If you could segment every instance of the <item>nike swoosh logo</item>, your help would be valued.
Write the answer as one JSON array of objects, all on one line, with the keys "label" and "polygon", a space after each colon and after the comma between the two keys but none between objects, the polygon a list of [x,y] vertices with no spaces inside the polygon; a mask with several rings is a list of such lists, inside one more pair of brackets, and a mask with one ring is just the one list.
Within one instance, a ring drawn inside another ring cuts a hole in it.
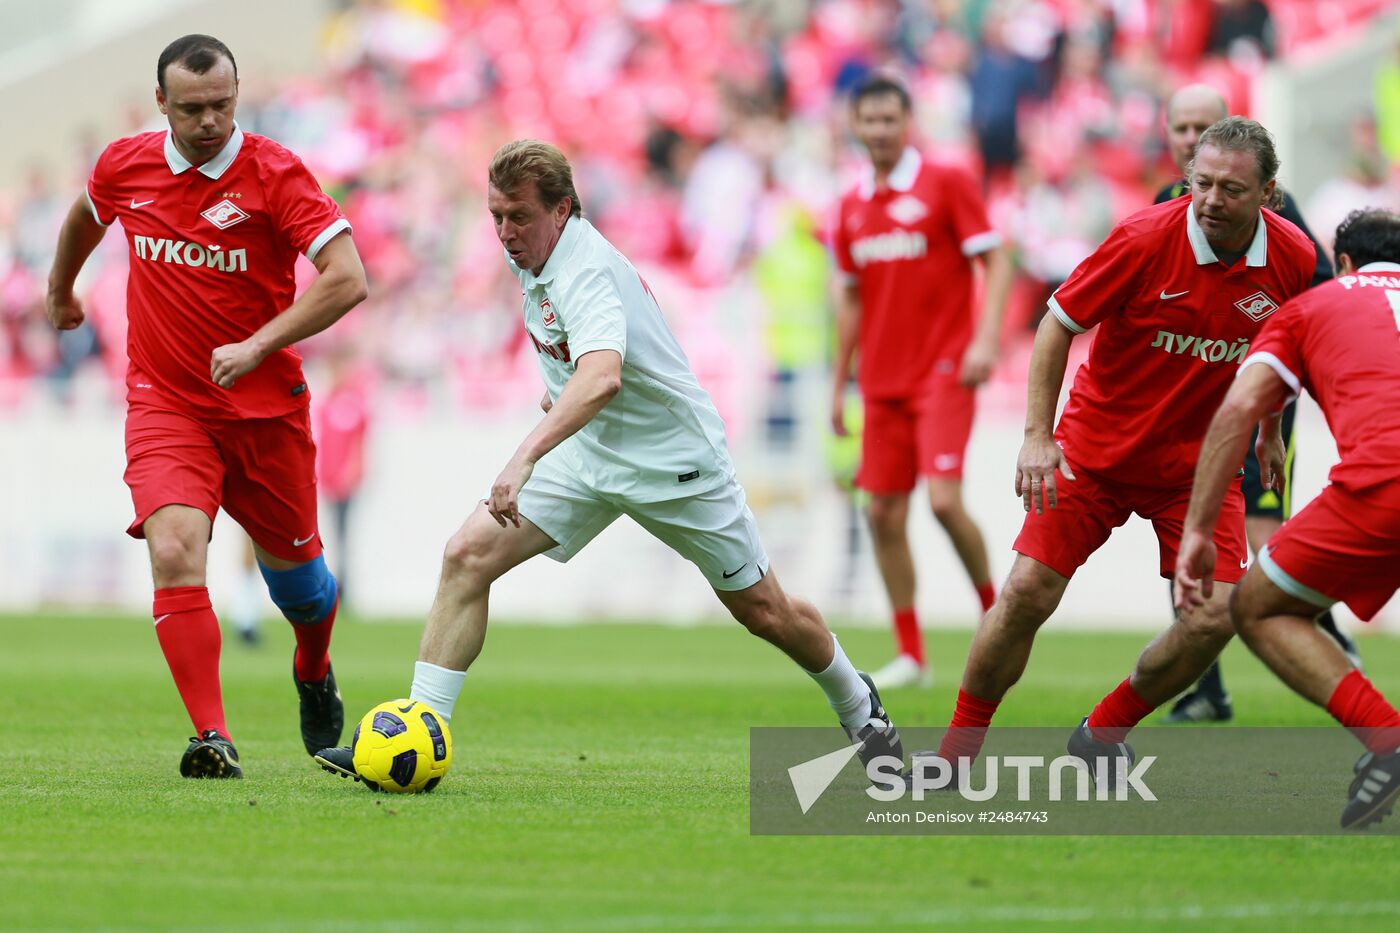
[{"label": "nike swoosh logo", "polygon": [[734,571],[730,572],[722,573],[723,579],[729,579],[736,575],[740,572],[747,566],[747,562],[739,567]]},{"label": "nike swoosh logo", "polygon": [[293,544],[294,547],[300,547],[311,541],[315,536],[314,532],[313,534],[304,538],[298,538],[294,539]]},{"label": "nike swoosh logo", "polygon": [[1248,565],[1247,560],[1241,560],[1239,565],[1241,569],[1247,569]]},{"label": "nike swoosh logo", "polygon": [[1164,290],[1160,292],[1159,297],[1162,300],[1170,300],[1188,294],[1189,290],[1169,294]]},{"label": "nike swoosh logo", "polygon": [[154,620],[154,624],[158,625],[165,619],[169,617],[172,613],[167,613]]},{"label": "nike swoosh logo", "polygon": [[147,205],[154,203],[154,199],[138,202],[133,198],[130,203],[131,209],[138,209]]},{"label": "nike swoosh logo", "polygon": [[411,702],[406,706],[402,706],[396,707],[400,713],[406,714],[412,711],[415,704]]}]

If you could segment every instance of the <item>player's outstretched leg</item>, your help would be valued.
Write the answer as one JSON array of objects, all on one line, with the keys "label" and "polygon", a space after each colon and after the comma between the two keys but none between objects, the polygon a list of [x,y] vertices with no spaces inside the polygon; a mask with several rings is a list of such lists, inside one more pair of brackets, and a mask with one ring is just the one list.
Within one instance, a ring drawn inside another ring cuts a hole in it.
[{"label": "player's outstretched leg", "polygon": [[814,606],[806,601],[790,597],[783,590],[771,570],[755,583],[742,590],[715,590],[718,597],[734,617],[751,633],[778,647],[807,672],[823,691],[850,739],[861,744],[858,756],[864,766],[885,755],[903,762],[903,749],[899,734],[882,704],[878,692],[868,676],[856,670]]},{"label": "player's outstretched leg", "polygon": [[[478,507],[449,541],[445,549],[438,588],[426,622],[409,698],[425,703],[449,723],[469,667],[482,651],[488,618],[489,589],[496,579],[518,564],[557,546],[554,540],[525,517],[519,526],[500,527],[483,505]],[[312,756],[323,769],[342,777],[356,777],[351,747],[333,745],[316,751]]]},{"label": "player's outstretched leg", "polygon": [[320,748],[338,745],[344,727],[344,708],[329,657],[329,644],[338,608],[337,584],[322,555],[300,564],[276,559],[260,549],[259,567],[273,602],[292,625],[297,642],[293,662],[293,679],[299,698],[300,731],[307,753],[313,756]]},{"label": "player's outstretched leg", "polygon": [[961,758],[975,759],[980,751],[988,728],[1000,702],[1025,671],[1036,632],[1056,609],[1070,580],[1044,564],[1018,553],[998,599],[979,624],[970,648],[952,719],[936,753],[916,752],[918,757],[941,757],[956,767]]},{"label": "player's outstretched leg", "polygon": [[1234,621],[1242,640],[1283,682],[1306,699],[1323,708],[1365,745],[1366,751],[1354,767],[1355,774],[1341,818],[1342,828],[1361,828],[1388,815],[1400,793],[1400,714],[1359,670],[1355,669],[1336,641],[1316,625],[1314,619],[1321,607],[1283,591],[1270,577],[1262,561],[1253,566],[1241,582],[1232,605]]}]

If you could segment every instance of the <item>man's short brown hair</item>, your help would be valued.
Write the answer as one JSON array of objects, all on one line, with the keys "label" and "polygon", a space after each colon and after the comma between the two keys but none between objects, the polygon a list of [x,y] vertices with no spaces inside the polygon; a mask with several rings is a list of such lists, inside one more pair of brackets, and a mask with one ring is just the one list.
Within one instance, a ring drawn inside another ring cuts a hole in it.
[{"label": "man's short brown hair", "polygon": [[[1280,164],[1272,134],[1258,122],[1239,116],[1229,116],[1213,124],[1202,133],[1196,147],[1196,154],[1209,145],[1223,152],[1238,151],[1252,154],[1256,160],[1261,187],[1276,179]],[[1284,204],[1282,186],[1276,186],[1274,191],[1263,205],[1277,212]],[[1195,161],[1194,155],[1187,167],[1187,178],[1194,177]]]},{"label": "man's short brown hair", "polygon": [[517,195],[523,192],[530,182],[535,182],[542,204],[552,210],[565,196],[571,199],[571,216],[582,217],[582,207],[573,182],[571,166],[562,152],[552,144],[532,139],[523,139],[506,144],[495,153],[488,169],[489,184],[504,194]]}]

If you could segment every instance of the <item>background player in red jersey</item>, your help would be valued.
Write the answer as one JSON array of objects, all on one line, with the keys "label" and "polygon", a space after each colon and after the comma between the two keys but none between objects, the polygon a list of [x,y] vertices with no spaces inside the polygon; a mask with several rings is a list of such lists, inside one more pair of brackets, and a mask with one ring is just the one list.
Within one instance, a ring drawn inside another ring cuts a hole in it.
[{"label": "background player in red jersey", "polygon": [[[853,357],[859,352],[857,379],[865,405],[862,450],[857,485],[870,494],[868,514],[876,558],[892,607],[899,655],[872,677],[879,687],[931,682],[915,610],[915,570],[906,532],[910,495],[919,477],[925,478],[932,511],[946,532],[976,589],[984,612],[995,600],[984,538],[965,508],[961,493],[964,457],[973,422],[976,387],[992,375],[1012,268],[970,175],[958,169],[925,162],[909,144],[911,105],[906,88],[885,76],[868,79],[852,96],[853,127],[872,160],[863,183],[843,198],[832,242],[844,283],[839,302],[831,420],[835,433],[844,436],[845,391]],[[986,266],[982,311],[974,333],[974,260],[980,258]]]},{"label": "background player in red jersey", "polygon": [[[188,35],[170,44],[158,58],[156,102],[170,129],[118,140],[107,147],[61,229],[45,307],[54,327],[72,330],[85,320],[73,291],[74,279],[111,222],[120,219],[129,242],[127,473],[136,513],[127,533],[147,540],[155,587],[153,610],[159,642],[196,732],[179,764],[185,777],[240,777],[242,768],[225,722],[219,678],[220,633],[205,584],[207,546],[220,505],[250,534],[272,599],[292,623],[297,643],[292,670],[300,698],[302,741],[310,753],[340,737],[344,713],[327,652],[338,600],[335,580],[326,569],[317,525],[314,457],[306,385],[292,344],[331,325],[366,296],[366,279],[345,218],[294,154],[271,140],[242,132],[234,121],[238,90],[236,63],[226,45],[209,36]],[[321,274],[295,301],[294,265],[298,252],[307,256]]]},{"label": "background player in red jersey", "polygon": [[1326,710],[1366,744],[1341,819],[1343,827],[1359,827],[1385,816],[1400,792],[1400,715],[1316,623],[1318,615],[1340,600],[1364,619],[1372,618],[1400,586],[1400,497],[1395,484],[1400,448],[1400,217],[1381,209],[1354,212],[1339,226],[1335,243],[1340,278],[1288,303],[1264,328],[1208,430],[1199,462],[1175,573],[1178,606],[1187,611],[1217,597],[1212,582],[1217,555],[1213,539],[1222,497],[1247,443],[1251,424],[1259,417],[1279,410],[1306,388],[1318,402],[1335,437],[1341,458],[1322,493],[1274,534],[1238,587],[1231,606],[1234,623],[1244,642],[1292,689]]},{"label": "background player in red jersey", "polygon": [[[1183,196],[1189,190],[1184,176],[1202,132],[1229,114],[1227,103],[1218,91],[1205,84],[1190,84],[1176,91],[1166,105],[1166,136],[1171,156],[1183,174],[1182,179],[1163,187],[1154,198],[1156,204]],[[1289,514],[1291,500],[1287,490],[1291,486],[1295,449],[1295,407],[1290,403],[1281,414],[1281,430],[1286,452],[1285,490],[1282,494],[1264,485],[1252,441],[1247,450],[1241,487],[1246,509],[1246,536],[1251,553],[1256,554]],[[1231,720],[1234,710],[1217,661],[1208,669],[1197,684],[1174,703],[1165,721],[1171,723]],[[1311,284],[1316,286],[1333,278],[1332,266],[1324,250],[1306,224],[1291,193],[1279,187],[1281,203],[1276,213],[1296,226],[1313,241],[1318,254]],[[1330,612],[1324,612],[1318,622],[1338,643],[1358,667],[1361,663],[1354,644],[1337,626]]]},{"label": "background player in red jersey", "polygon": [[[1030,367],[1025,441],[1018,457],[1015,486],[1028,515],[1014,546],[1018,554],[995,607],[983,618],[972,643],[954,716],[937,755],[951,762],[976,755],[997,706],[1025,669],[1037,628],[1054,612],[1074,572],[1134,513],[1152,520],[1159,542],[1159,569],[1165,578],[1172,574],[1206,415],[1224,396],[1238,361],[1266,317],[1307,286],[1315,263],[1315,248],[1299,230],[1263,207],[1274,192],[1278,161],[1270,134],[1256,122],[1233,116],[1212,126],[1201,138],[1191,172],[1191,197],[1151,207],[1124,220],[1050,299],[1050,310],[1038,329]],[[1131,676],[1101,701],[1071,737],[1069,751],[1084,758],[1132,759],[1123,737],[1141,718],[1188,687],[1216,657],[1233,633],[1227,606],[1228,593],[1246,566],[1242,497],[1233,485],[1216,542],[1224,557],[1212,599],[1183,613],[1143,651]],[[1051,430],[1071,339],[1098,325],[1088,361],[1080,368],[1056,432]],[[1275,418],[1263,433],[1265,468],[1274,476],[1283,472],[1282,443]]]}]

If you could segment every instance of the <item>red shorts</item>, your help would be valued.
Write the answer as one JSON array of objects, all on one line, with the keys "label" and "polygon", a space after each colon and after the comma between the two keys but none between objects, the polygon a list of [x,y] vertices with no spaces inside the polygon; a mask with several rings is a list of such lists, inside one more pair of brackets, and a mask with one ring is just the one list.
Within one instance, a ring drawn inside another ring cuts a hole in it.
[{"label": "red shorts", "polygon": [[1331,484],[1296,515],[1285,522],[1271,538],[1259,558],[1261,568],[1274,584],[1289,594],[1324,609],[1341,600],[1361,619],[1370,620],[1389,600],[1400,586],[1400,493],[1391,485],[1352,493]]},{"label": "red shorts", "polygon": [[971,432],[975,410],[975,390],[962,386],[954,375],[940,378],[928,393],[909,399],[865,399],[861,459],[856,479],[859,488],[875,494],[909,493],[921,476],[962,480],[965,453]]},{"label": "red shorts", "polygon": [[314,446],[307,409],[278,418],[204,422],[191,415],[143,403],[130,404],[126,421],[127,466],[124,477],[132,495],[136,518],[126,531],[134,538],[144,538],[143,523],[160,507],[176,504],[198,508],[213,521],[221,505],[247,532],[253,541],[273,556],[298,563],[312,560],[323,551],[318,531]]},{"label": "red shorts", "polygon": [[[1170,579],[1174,573],[1192,487],[1162,489],[1113,483],[1082,469],[1075,469],[1077,480],[1067,482],[1057,470],[1055,477],[1057,506],[1042,513],[1028,512],[1021,531],[1013,546],[1016,552],[1037,560],[1068,579],[1109,537],[1113,529],[1124,524],[1133,513],[1152,521],[1159,543],[1159,570],[1162,577]],[[1233,584],[1244,576],[1248,556],[1244,524],[1245,504],[1237,479],[1226,492],[1214,540],[1217,550],[1215,581]]]}]

